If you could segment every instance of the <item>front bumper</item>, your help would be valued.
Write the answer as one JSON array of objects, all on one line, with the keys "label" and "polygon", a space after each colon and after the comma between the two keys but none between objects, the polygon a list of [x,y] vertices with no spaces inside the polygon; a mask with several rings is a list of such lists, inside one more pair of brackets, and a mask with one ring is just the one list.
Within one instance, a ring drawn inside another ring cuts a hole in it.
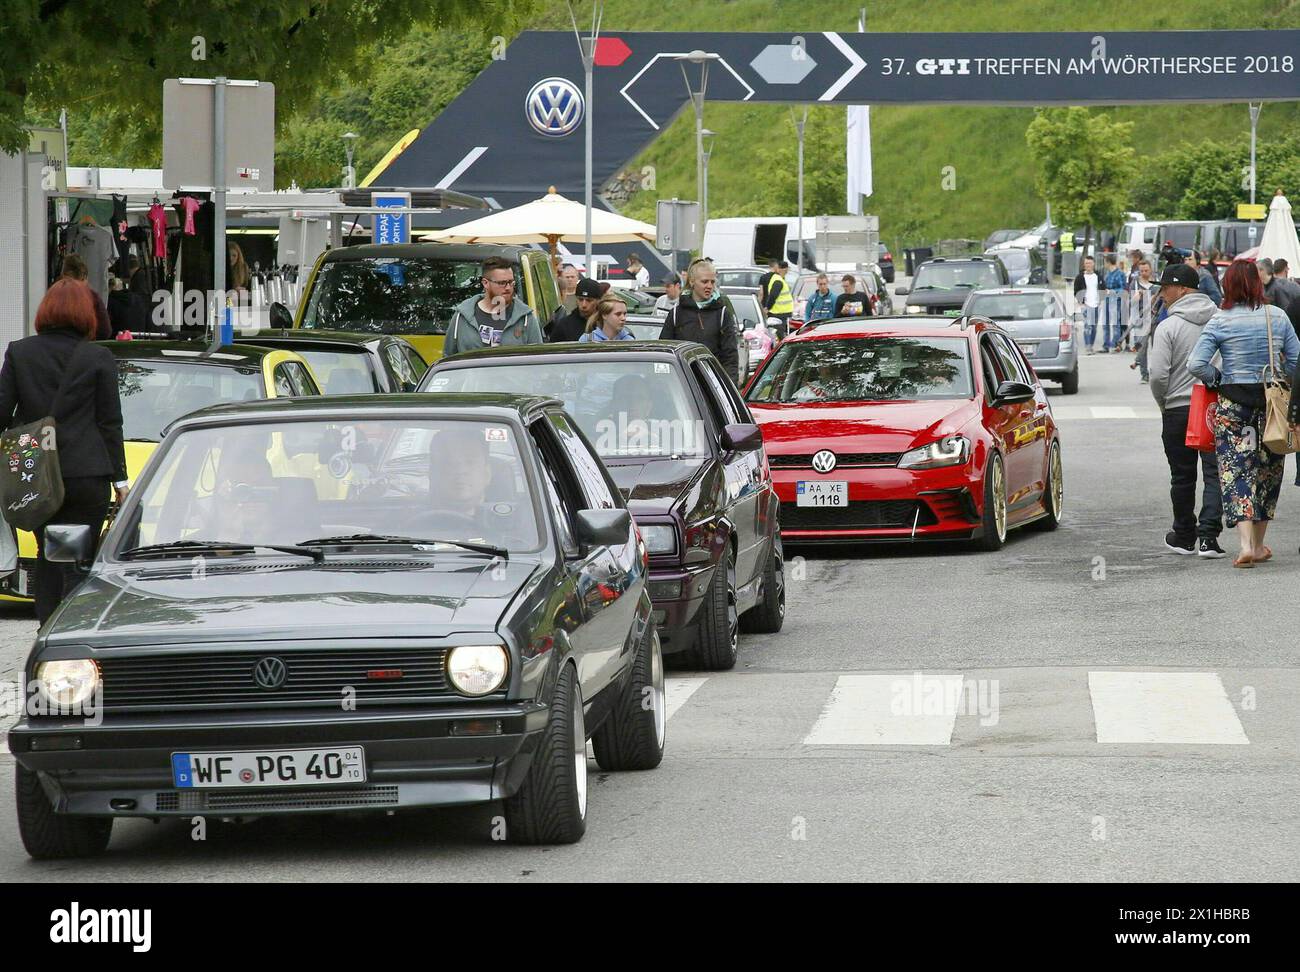
[{"label": "front bumper", "polygon": [[[107,716],[93,728],[81,720],[23,718],[9,733],[9,747],[22,767],[39,773],[57,812],[101,816],[188,816],[198,813],[254,815],[368,809],[399,809],[479,803],[511,796],[522,783],[550,714],[543,703],[493,701],[407,711],[259,713],[252,722],[247,712],[195,716]],[[201,789],[176,789],[171,774],[172,752],[265,751],[359,745],[365,751],[365,784]],[[455,723],[499,723],[499,732],[491,735],[455,735]]]},{"label": "front bumper", "polygon": [[[775,488],[781,503],[782,538],[786,544],[827,543],[861,540],[969,539],[979,530],[982,513],[982,479],[975,471],[973,462],[963,466],[917,471],[888,467],[842,468],[823,475],[811,469],[783,468],[772,470]],[[799,508],[796,503],[798,481],[847,480],[849,507],[831,508]]]},{"label": "front bumper", "polygon": [[1036,373],[1042,376],[1053,376],[1058,377],[1071,373],[1076,369],[1078,362],[1078,348],[1074,341],[1058,344],[1060,349],[1056,355],[1042,358],[1026,356]]},{"label": "front bumper", "polygon": [[657,564],[651,560],[649,588],[653,607],[652,617],[659,633],[662,653],[669,654],[683,651],[690,647],[697,613],[704,600],[713,577],[714,564],[710,563],[686,566],[679,564]]}]

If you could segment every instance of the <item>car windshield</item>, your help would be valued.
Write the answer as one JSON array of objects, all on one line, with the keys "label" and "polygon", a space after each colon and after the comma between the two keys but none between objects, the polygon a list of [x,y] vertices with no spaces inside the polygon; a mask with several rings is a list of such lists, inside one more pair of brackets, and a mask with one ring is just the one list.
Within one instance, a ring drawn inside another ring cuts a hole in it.
[{"label": "car windshield", "polygon": [[1026,270],[1030,267],[1030,257],[1028,251],[1012,249],[1000,251],[995,255],[1009,271]]},{"label": "car windshield", "polygon": [[170,360],[136,359],[119,359],[117,363],[119,393],[123,416],[123,437],[129,441],[161,441],[163,428],[185,414],[215,404],[266,398],[265,388],[260,369],[255,366],[231,367]]},{"label": "car windshield", "polygon": [[716,270],[719,287],[739,287],[756,288],[760,286],[761,278],[768,272],[767,270],[731,269],[720,268]]},{"label": "car windshield", "polygon": [[295,351],[307,361],[324,394],[328,395],[343,394],[367,394],[381,391],[372,368],[369,353],[363,349],[350,350],[328,349],[308,347],[295,347]]},{"label": "car windshield", "polygon": [[475,420],[421,420],[405,418],[281,422],[187,429],[169,437],[157,464],[152,467],[117,552],[148,545],[209,541],[255,545],[295,545],[331,537],[393,536],[487,544],[515,552],[539,547],[538,516],[514,429],[507,424]]},{"label": "car windshield", "polygon": [[758,403],[789,403],[845,401],[882,401],[971,398],[973,391],[965,338],[883,336],[843,339],[822,339],[785,342],[778,348],[748,392],[747,401]]},{"label": "car windshield", "polygon": [[919,268],[914,285],[912,290],[935,289],[954,289],[996,286],[1002,282],[992,262],[951,263],[926,264]]},{"label": "car windshield", "polygon": [[398,334],[445,334],[454,308],[469,297],[482,293],[480,262],[475,261],[416,257],[333,261],[323,264],[317,276],[300,326],[307,328]]},{"label": "car windshield", "polygon": [[1038,320],[1060,315],[1060,311],[1055,298],[1051,293],[1043,292],[1033,293],[972,295],[966,309],[967,314],[978,315],[994,320]]},{"label": "car windshield", "polygon": [[738,295],[731,298],[731,302],[742,330],[749,330],[765,322],[765,315],[761,314],[757,300],[751,295]]},{"label": "car windshield", "polygon": [[474,365],[429,374],[420,391],[439,392],[497,392],[554,396],[561,401],[602,458],[634,456],[706,455],[707,449],[701,418],[675,360],[613,360],[614,356],[590,356],[582,361],[549,362],[535,358],[524,363],[498,363],[492,359],[478,360]]}]

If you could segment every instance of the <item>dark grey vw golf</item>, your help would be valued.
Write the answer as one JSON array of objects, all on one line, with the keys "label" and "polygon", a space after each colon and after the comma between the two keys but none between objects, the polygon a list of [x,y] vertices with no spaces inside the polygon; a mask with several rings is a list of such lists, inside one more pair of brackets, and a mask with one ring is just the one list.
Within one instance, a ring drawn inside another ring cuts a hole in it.
[{"label": "dark grey vw golf", "polygon": [[[423,807],[502,800],[509,839],[531,843],[576,842],[587,824],[587,739],[603,769],[650,769],[662,759],[665,731],[662,662],[646,587],[647,551],[618,491],[585,438],[554,399],[498,395],[396,395],[277,400],[207,409],[177,421],[145,469],[81,584],[40,632],[26,667],[26,713],[8,736],[16,760],[18,817],[24,846],[37,859],[89,855],[106,848],[114,817],[226,816]],[[86,564],[94,541],[87,527],[53,526],[46,531],[49,557]]]}]

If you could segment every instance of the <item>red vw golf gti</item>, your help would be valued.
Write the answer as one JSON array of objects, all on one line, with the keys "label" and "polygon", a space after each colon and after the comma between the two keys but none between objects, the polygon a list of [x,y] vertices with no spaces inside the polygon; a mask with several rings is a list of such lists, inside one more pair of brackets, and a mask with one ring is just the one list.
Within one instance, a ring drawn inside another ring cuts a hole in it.
[{"label": "red vw golf gti", "polygon": [[980,318],[894,318],[830,321],[805,328],[781,344],[748,384],[745,397],[763,435],[781,510],[781,529],[786,544],[869,540],[971,539],[991,551],[1003,546],[1008,530],[1027,525],[1051,531],[1059,524],[1062,507],[1062,466],[1058,432],[1044,388],[1013,340],[993,322]]}]

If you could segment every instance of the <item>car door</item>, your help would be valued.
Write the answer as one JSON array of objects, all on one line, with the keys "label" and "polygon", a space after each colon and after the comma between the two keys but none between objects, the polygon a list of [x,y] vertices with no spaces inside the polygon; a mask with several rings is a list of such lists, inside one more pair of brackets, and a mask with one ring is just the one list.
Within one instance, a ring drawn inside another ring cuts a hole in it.
[{"label": "car door", "polygon": [[[595,547],[584,552],[580,589],[588,614],[589,660],[598,688],[615,678],[621,670],[623,653],[629,646],[629,634],[634,624],[637,600],[645,582],[633,533],[629,530],[629,542],[622,544]],[[618,492],[598,457],[567,414],[559,410],[546,413],[546,423],[559,441],[568,474],[577,485],[584,509],[623,509]]]},{"label": "car door", "polygon": [[1003,380],[1022,382],[1036,388],[1035,397],[1025,402],[1009,403],[999,407],[1007,414],[1009,438],[1005,453],[1006,466],[1008,509],[1012,510],[1038,500],[1042,490],[1042,474],[1045,467],[1045,452],[1047,404],[1045,394],[1016,346],[1005,334],[993,333],[984,336],[991,344]]},{"label": "car door", "polygon": [[718,427],[717,447],[724,474],[727,514],[737,532],[736,576],[738,589],[745,587],[756,575],[760,558],[763,535],[760,529],[760,517],[767,514],[759,500],[763,494],[765,471],[761,451],[741,452],[723,452],[720,441],[721,431],[727,425],[752,422],[747,409],[729,390],[730,384],[714,357],[700,355],[692,361],[691,366],[701,383],[710,412]]}]

